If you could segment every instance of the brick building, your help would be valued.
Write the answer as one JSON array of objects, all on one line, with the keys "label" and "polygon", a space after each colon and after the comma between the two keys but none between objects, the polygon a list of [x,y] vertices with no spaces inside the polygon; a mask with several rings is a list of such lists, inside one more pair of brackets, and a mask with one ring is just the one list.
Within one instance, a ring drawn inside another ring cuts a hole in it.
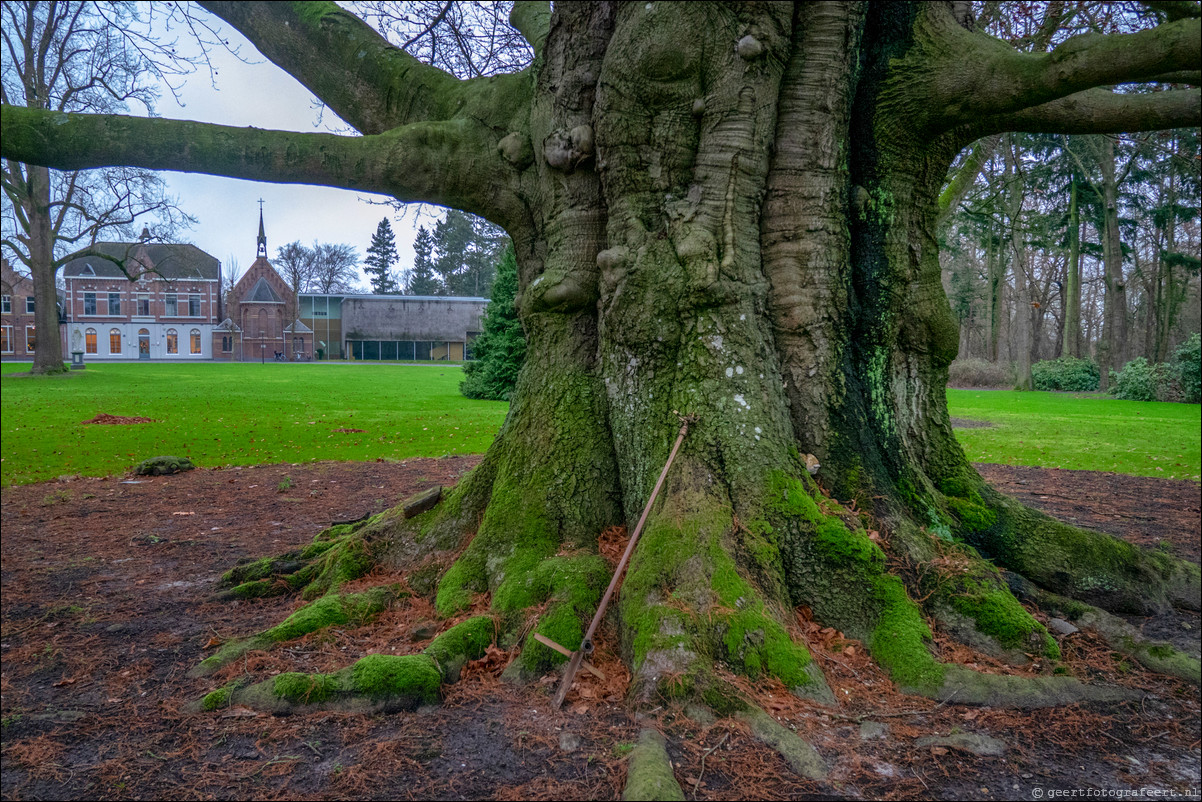
[{"label": "brick building", "polygon": [[0,360],[32,360],[37,337],[34,319],[35,301],[33,285],[30,279],[15,272],[6,258],[0,261]]},{"label": "brick building", "polygon": [[64,352],[83,351],[86,360],[123,359],[203,360],[212,358],[213,329],[221,314],[219,261],[193,245],[137,243],[97,243],[90,251],[67,262],[62,270],[65,286],[63,320],[66,328]]}]

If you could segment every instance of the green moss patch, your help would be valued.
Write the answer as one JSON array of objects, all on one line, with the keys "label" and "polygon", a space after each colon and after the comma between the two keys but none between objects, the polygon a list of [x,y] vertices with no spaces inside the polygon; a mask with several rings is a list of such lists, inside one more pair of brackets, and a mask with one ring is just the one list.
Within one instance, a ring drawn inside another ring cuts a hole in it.
[{"label": "green moss patch", "polygon": [[455,681],[464,663],[484,656],[487,648],[495,639],[495,623],[491,616],[477,616],[459,623],[439,635],[423,650],[423,654],[432,657],[439,667],[444,681],[449,682]]},{"label": "green moss patch", "polygon": [[283,714],[306,708],[336,709],[354,712],[388,712],[413,709],[422,704],[435,703],[438,699],[442,676],[433,658],[425,654],[404,656],[367,655],[353,665],[331,674],[284,673],[265,681],[246,687],[231,685],[213,692],[201,699],[200,706],[205,711],[236,704],[279,714]]}]

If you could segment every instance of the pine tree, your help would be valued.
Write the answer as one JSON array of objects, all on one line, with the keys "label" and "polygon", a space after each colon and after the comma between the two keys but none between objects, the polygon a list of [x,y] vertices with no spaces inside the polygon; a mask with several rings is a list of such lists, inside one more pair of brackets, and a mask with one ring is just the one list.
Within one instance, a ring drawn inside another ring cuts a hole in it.
[{"label": "pine tree", "polygon": [[494,272],[508,239],[503,230],[483,219],[451,208],[443,219],[437,223],[432,234],[434,255],[432,265],[448,295],[478,297],[488,296],[492,285]]},{"label": "pine tree", "polygon": [[505,250],[496,268],[491,297],[484,316],[482,331],[475,341],[473,347],[475,359],[464,366],[465,379],[460,386],[461,393],[468,398],[499,400],[508,400],[516,385],[517,378],[525,358],[526,342],[515,304],[518,286],[517,267],[514,251],[511,244]]},{"label": "pine tree", "polygon": [[421,226],[414,242],[415,255],[414,266],[408,277],[406,291],[407,295],[424,296],[448,295],[445,288],[433,269],[432,254],[434,242],[431,233]]},{"label": "pine tree", "polygon": [[400,288],[392,274],[392,266],[396,263],[398,258],[395,242],[395,236],[387,218],[381,220],[367,250],[363,270],[367,275],[374,294],[392,294],[400,292]]}]

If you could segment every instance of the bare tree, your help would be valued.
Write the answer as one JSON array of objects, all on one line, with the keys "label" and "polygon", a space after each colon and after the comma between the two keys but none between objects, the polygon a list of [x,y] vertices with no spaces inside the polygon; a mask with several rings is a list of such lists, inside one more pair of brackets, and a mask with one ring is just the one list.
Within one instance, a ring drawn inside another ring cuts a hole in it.
[{"label": "bare tree", "polygon": [[[63,173],[5,158],[0,180],[3,191],[3,249],[31,273],[35,297],[35,323],[39,336],[32,371],[39,374],[63,371],[55,279],[61,266],[82,251],[113,261],[113,254],[87,250],[103,237],[135,238],[138,225],[145,227],[143,240],[168,238],[193,222],[164,191],[164,182],[148,170],[128,166]],[[2,87],[4,103],[55,111],[113,112],[126,109],[131,103],[151,111],[157,95],[149,77],[166,77],[168,68],[157,67],[131,40],[142,23],[133,3],[39,2],[35,0],[16,0],[3,3],[0,31],[4,48]]]}]

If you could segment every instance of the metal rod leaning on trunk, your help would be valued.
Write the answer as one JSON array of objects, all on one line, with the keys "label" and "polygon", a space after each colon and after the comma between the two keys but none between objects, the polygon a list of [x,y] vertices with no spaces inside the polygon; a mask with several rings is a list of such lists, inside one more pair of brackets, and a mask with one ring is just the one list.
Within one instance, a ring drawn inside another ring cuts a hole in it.
[{"label": "metal rod leaning on trunk", "polygon": [[553,702],[556,708],[561,706],[585,656],[593,652],[593,637],[606,611],[610,598],[620,583],[624,569],[634,549],[649,514],[691,423],[695,421],[695,416],[681,416],[682,424],[664,467],[652,491],[647,503],[624,552],[615,570],[610,583],[599,603],[597,610],[585,634],[580,647],[573,653]]}]

